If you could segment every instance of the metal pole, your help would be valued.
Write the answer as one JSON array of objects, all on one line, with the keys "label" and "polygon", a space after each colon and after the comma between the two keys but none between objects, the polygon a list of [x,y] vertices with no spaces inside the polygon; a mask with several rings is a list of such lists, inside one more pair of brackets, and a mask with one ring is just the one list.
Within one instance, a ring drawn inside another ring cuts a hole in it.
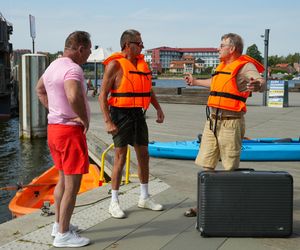
[{"label": "metal pole", "polygon": [[98,90],[97,89],[98,73],[97,75],[98,67],[97,62],[95,62],[94,66],[95,80],[94,87],[95,89],[95,93],[96,95]]},{"label": "metal pole", "polygon": [[32,46],[33,50],[32,52],[34,55],[35,51],[35,46],[34,39],[32,39]]},{"label": "metal pole", "polygon": [[[264,42],[265,47],[264,48],[264,65],[265,69],[264,74],[264,78],[266,86],[267,86],[268,74],[268,55],[269,37],[269,33],[270,29],[265,29]],[[267,106],[267,87],[266,87],[264,92],[263,93],[263,105],[266,106]]]},{"label": "metal pole", "polygon": [[47,111],[39,101],[37,96],[35,90],[36,83],[48,65],[48,61],[47,56],[43,55],[38,55],[26,54],[22,56],[22,76],[20,98],[20,112],[22,119],[19,119],[19,136],[24,139],[39,138],[46,137],[47,133]]},{"label": "metal pole", "polygon": [[[95,83],[94,84],[95,92],[93,93],[97,94],[98,90],[97,84],[98,78],[97,70],[98,66],[96,61],[95,60],[94,68],[95,78]],[[99,46],[97,45],[95,45],[95,50],[97,50]]]}]

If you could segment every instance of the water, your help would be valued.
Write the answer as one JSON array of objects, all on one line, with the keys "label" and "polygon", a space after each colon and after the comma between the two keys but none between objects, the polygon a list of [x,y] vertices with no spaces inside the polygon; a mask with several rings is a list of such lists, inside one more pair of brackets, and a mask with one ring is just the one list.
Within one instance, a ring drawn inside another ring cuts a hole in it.
[{"label": "water", "polygon": [[[153,82],[155,82],[155,86],[158,87],[185,87],[187,86],[184,81],[183,78],[181,79],[154,79]],[[98,82],[98,86],[101,86],[102,80],[103,79],[98,79],[97,84]],[[94,80],[92,80],[92,84],[94,85]]]},{"label": "water", "polygon": [[155,82],[155,87],[187,87],[187,86],[184,80],[182,79],[165,80],[163,79],[154,79],[153,82]]},{"label": "water", "polygon": [[[153,82],[155,82],[155,86],[158,87],[187,87],[183,79],[166,80],[160,79],[154,79]],[[297,82],[299,85],[300,81],[298,80],[289,80],[288,82],[288,86],[290,87],[294,87]]]},{"label": "water", "polygon": [[[153,82],[155,82],[155,87],[187,87],[186,83],[185,82],[182,77],[182,79],[154,79]],[[294,87],[296,83],[300,84],[300,80],[289,80],[288,82],[288,86],[290,87]],[[102,80],[102,79],[98,80],[98,84],[100,87]]]},{"label": "water", "polygon": [[[50,157],[46,139],[22,140],[19,139],[19,118],[13,118],[6,122],[0,122],[0,188],[11,186],[16,186],[17,183],[27,184],[34,178],[42,173],[53,165],[51,155]],[[11,219],[11,214],[8,208],[9,201],[12,199],[16,191],[12,191],[0,190],[0,224]]]}]

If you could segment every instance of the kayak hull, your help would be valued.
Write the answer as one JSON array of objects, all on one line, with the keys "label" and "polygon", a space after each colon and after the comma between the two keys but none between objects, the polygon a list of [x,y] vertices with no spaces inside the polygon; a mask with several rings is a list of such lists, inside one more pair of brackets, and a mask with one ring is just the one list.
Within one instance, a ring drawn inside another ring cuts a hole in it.
[{"label": "kayak hull", "polygon": [[[300,144],[299,139],[292,139],[286,140],[278,138],[256,138],[258,139],[243,140],[241,151],[241,155],[240,160],[243,161],[300,161]],[[148,146],[149,151],[149,155],[153,157],[167,158],[180,159],[187,159],[194,160],[198,154],[200,143],[196,139],[191,141],[157,142],[159,141],[150,142]]]},{"label": "kayak hull", "polygon": [[[57,169],[53,166],[38,177],[32,180],[30,184],[25,187],[19,190],[9,204],[9,209],[12,213],[13,217],[19,217],[31,213],[38,211],[44,204],[44,202],[50,202],[51,206],[54,202],[54,195],[53,195],[56,184],[58,182],[58,178],[59,174]],[[89,173],[83,175],[79,192],[78,193],[82,193],[95,188],[99,186],[99,175],[100,177],[99,168],[95,165],[90,163],[89,169]]]}]

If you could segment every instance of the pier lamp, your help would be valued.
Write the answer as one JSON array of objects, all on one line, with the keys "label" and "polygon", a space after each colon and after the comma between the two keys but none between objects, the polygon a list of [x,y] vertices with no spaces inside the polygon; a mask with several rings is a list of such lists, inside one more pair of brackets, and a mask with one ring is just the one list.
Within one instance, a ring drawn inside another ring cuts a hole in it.
[{"label": "pier lamp", "polygon": [[[260,36],[263,38],[264,38],[264,67],[265,69],[264,74],[264,78],[266,86],[267,86],[268,74],[268,55],[269,39],[269,35],[270,29],[265,29],[265,34]],[[268,91],[267,87],[266,87],[263,93],[263,106],[267,106],[267,91]]]},{"label": "pier lamp", "polygon": [[[97,88],[98,74],[97,73],[98,69],[98,65],[96,60],[95,59],[94,67],[95,81],[94,86],[95,90],[95,94],[97,94]],[[99,46],[97,45],[95,45],[95,50],[97,50]]]}]

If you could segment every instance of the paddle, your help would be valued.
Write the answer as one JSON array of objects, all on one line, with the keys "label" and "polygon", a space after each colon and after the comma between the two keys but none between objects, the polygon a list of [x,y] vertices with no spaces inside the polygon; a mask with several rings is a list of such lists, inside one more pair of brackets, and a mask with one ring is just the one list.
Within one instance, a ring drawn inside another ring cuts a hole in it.
[{"label": "paddle", "polygon": [[57,184],[55,183],[48,183],[32,184],[26,184],[28,185],[18,184],[18,183],[14,186],[9,186],[0,188],[0,191],[3,190],[9,191],[18,190],[25,188],[35,187],[46,186],[54,186]]}]

